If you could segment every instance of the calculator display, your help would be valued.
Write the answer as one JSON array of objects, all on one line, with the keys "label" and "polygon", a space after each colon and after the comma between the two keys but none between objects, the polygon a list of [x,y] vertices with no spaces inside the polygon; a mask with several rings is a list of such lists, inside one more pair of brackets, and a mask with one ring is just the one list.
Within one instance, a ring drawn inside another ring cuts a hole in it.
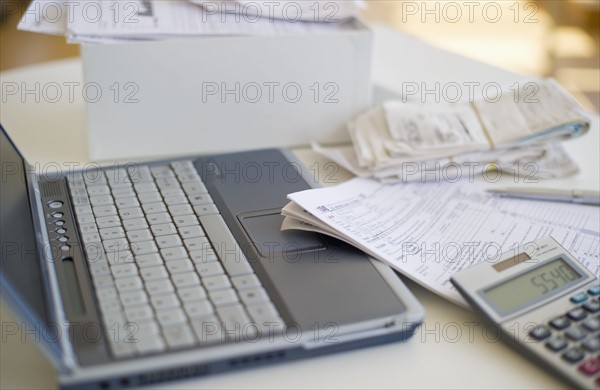
[{"label": "calculator display", "polygon": [[502,314],[508,314],[516,310],[524,307],[543,297],[549,296],[566,284],[583,277],[562,258],[559,258],[534,269],[484,291],[483,293],[487,298],[498,310]]}]

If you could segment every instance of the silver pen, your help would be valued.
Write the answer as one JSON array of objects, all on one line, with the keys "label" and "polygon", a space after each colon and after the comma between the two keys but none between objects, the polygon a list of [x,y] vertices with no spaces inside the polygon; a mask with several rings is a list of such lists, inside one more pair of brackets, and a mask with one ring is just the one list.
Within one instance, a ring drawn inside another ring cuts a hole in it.
[{"label": "silver pen", "polygon": [[503,196],[528,199],[532,199],[549,201],[566,202],[583,204],[600,206],[600,191],[595,191],[570,189],[568,190],[537,188],[528,188],[508,187],[510,188],[489,189],[486,191]]}]

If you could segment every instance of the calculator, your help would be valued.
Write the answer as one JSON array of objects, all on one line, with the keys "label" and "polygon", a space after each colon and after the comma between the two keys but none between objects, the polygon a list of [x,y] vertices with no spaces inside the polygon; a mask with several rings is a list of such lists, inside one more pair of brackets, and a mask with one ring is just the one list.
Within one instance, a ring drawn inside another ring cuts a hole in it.
[{"label": "calculator", "polygon": [[540,362],[578,388],[600,388],[600,281],[558,243],[550,236],[503,254],[493,261],[484,261],[457,273],[450,280],[470,305],[498,325],[501,331],[519,350]]}]

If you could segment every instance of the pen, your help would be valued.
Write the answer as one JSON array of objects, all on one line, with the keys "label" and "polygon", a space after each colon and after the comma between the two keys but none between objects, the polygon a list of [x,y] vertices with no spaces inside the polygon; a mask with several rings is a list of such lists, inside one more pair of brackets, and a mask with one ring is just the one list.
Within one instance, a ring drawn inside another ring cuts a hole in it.
[{"label": "pen", "polygon": [[510,188],[489,189],[486,191],[503,196],[528,199],[533,199],[549,201],[567,202],[600,206],[600,191],[577,190],[575,189],[564,190],[539,188]]}]

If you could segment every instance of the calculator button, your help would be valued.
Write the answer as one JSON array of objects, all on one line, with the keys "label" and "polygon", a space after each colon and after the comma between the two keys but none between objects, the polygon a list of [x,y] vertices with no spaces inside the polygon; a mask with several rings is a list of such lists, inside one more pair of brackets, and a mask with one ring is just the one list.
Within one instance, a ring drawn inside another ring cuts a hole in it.
[{"label": "calculator button", "polygon": [[582,292],[583,293],[579,293],[571,297],[570,300],[574,303],[581,303],[587,300],[588,297],[586,293]]},{"label": "calculator button", "polygon": [[567,340],[562,337],[555,337],[547,342],[546,345],[549,349],[555,352],[559,351],[565,348],[568,344]]},{"label": "calculator button", "polygon": [[580,361],[584,356],[584,352],[582,351],[578,348],[572,348],[568,350],[562,355],[563,359],[571,363],[574,363]]},{"label": "calculator button", "polygon": [[584,303],[582,306],[584,309],[591,313],[595,313],[599,311],[600,311],[600,302],[596,301],[591,301]]},{"label": "calculator button", "polygon": [[534,328],[529,334],[534,339],[539,341],[547,338],[551,336],[551,332],[550,331],[546,326],[540,325]]},{"label": "calculator button", "polygon": [[569,339],[574,340],[580,340],[586,337],[587,336],[587,332],[583,329],[580,327],[573,327],[564,332],[566,333],[565,334]]},{"label": "calculator button", "polygon": [[591,357],[580,365],[578,370],[589,376],[593,375],[599,372],[600,372],[600,362],[597,358]]},{"label": "calculator button", "polygon": [[560,316],[550,321],[551,326],[555,328],[556,329],[561,330],[566,328],[570,326],[571,322],[566,316]]},{"label": "calculator button", "polygon": [[584,327],[588,330],[593,332],[599,330],[600,328],[600,320],[596,318],[589,318],[582,322],[583,327]]},{"label": "calculator button", "polygon": [[597,285],[590,287],[587,292],[591,295],[593,296],[597,296],[600,295],[600,285]]},{"label": "calculator button", "polygon": [[585,310],[583,308],[579,307],[571,310],[567,313],[568,317],[576,321],[582,320],[582,319],[586,318],[587,314]]},{"label": "calculator button", "polygon": [[587,350],[591,352],[595,352],[600,350],[600,339],[596,337],[592,337],[582,342],[582,347]]}]

